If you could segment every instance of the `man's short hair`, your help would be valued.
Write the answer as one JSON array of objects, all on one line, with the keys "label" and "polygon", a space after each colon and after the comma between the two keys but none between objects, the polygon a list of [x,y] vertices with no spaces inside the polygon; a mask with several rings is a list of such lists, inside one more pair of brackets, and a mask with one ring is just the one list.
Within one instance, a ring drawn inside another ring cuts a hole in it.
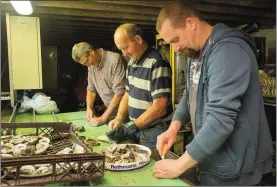
[{"label": "man's short hair", "polygon": [[185,19],[192,16],[196,17],[200,19],[199,11],[190,3],[186,2],[183,0],[178,0],[168,4],[164,7],[163,7],[158,16],[156,24],[156,30],[159,32],[162,26],[162,25],[167,19],[170,20],[171,25],[176,28],[185,26]]},{"label": "man's short hair", "polygon": [[116,29],[117,30],[114,32],[118,32],[118,30],[125,30],[127,35],[130,40],[134,40],[134,37],[137,35],[141,36],[142,39],[144,39],[144,34],[142,30],[139,25],[128,23],[126,23],[121,25]]},{"label": "man's short hair", "polygon": [[94,47],[90,44],[86,42],[81,42],[76,44],[75,44],[72,49],[72,57],[75,62],[79,62],[81,56],[89,56],[89,49],[94,50],[95,50],[95,47]]}]

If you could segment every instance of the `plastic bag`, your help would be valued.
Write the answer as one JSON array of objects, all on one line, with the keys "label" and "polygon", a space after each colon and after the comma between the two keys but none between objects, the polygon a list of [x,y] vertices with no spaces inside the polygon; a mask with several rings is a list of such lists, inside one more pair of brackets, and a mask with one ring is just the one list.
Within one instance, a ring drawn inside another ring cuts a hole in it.
[{"label": "plastic bag", "polygon": [[20,109],[19,108],[19,113],[25,112],[31,109],[33,109],[39,114],[50,114],[51,112],[52,111],[56,113],[59,112],[56,102],[51,100],[51,97],[47,97],[44,93],[40,92],[38,92],[31,99],[24,95],[23,98]]}]

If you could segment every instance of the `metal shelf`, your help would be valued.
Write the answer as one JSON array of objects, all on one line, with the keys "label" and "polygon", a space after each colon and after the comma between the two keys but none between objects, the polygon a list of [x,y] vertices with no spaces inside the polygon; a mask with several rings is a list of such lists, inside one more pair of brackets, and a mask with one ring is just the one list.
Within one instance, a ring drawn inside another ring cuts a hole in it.
[{"label": "metal shelf", "polygon": [[11,92],[1,92],[1,101],[7,100],[11,100],[10,93]]}]

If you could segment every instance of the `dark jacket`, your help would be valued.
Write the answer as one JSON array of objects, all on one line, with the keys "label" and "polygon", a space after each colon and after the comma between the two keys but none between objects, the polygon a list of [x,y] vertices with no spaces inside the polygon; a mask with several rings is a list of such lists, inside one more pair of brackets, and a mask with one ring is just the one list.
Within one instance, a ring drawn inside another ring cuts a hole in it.
[{"label": "dark jacket", "polygon": [[[193,140],[186,148],[188,152],[193,158],[199,162],[200,176],[205,185],[250,185],[258,183],[262,175],[270,171],[272,164],[272,141],[265,113],[258,73],[256,46],[253,39],[245,33],[239,30],[230,28],[221,23],[214,26],[214,28],[208,42],[204,50],[203,62],[198,87],[195,126],[196,130],[196,134]],[[190,120],[187,99],[189,90],[189,81],[190,61],[187,70],[187,87],[172,120],[177,120],[185,123]]]}]

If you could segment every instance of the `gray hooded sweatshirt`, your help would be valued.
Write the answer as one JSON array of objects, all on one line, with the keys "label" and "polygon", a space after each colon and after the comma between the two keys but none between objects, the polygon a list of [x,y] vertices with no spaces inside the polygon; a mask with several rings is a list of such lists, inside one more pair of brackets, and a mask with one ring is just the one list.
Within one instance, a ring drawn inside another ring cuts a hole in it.
[{"label": "gray hooded sweatshirt", "polygon": [[[257,56],[254,40],[247,34],[239,30],[230,28],[223,24],[216,24],[214,28],[205,49],[197,93],[195,117],[195,127],[196,133],[194,138],[191,143],[187,145],[186,150],[193,158],[199,162],[200,178],[201,183],[205,185],[250,185],[257,184],[261,179],[262,175],[269,172],[272,166],[272,141],[265,113],[258,73]],[[189,122],[190,118],[188,104],[189,86],[188,84],[182,98],[178,105],[174,115],[172,121],[177,120],[183,123]],[[190,66],[189,61],[187,67],[187,83],[189,84]]]}]

